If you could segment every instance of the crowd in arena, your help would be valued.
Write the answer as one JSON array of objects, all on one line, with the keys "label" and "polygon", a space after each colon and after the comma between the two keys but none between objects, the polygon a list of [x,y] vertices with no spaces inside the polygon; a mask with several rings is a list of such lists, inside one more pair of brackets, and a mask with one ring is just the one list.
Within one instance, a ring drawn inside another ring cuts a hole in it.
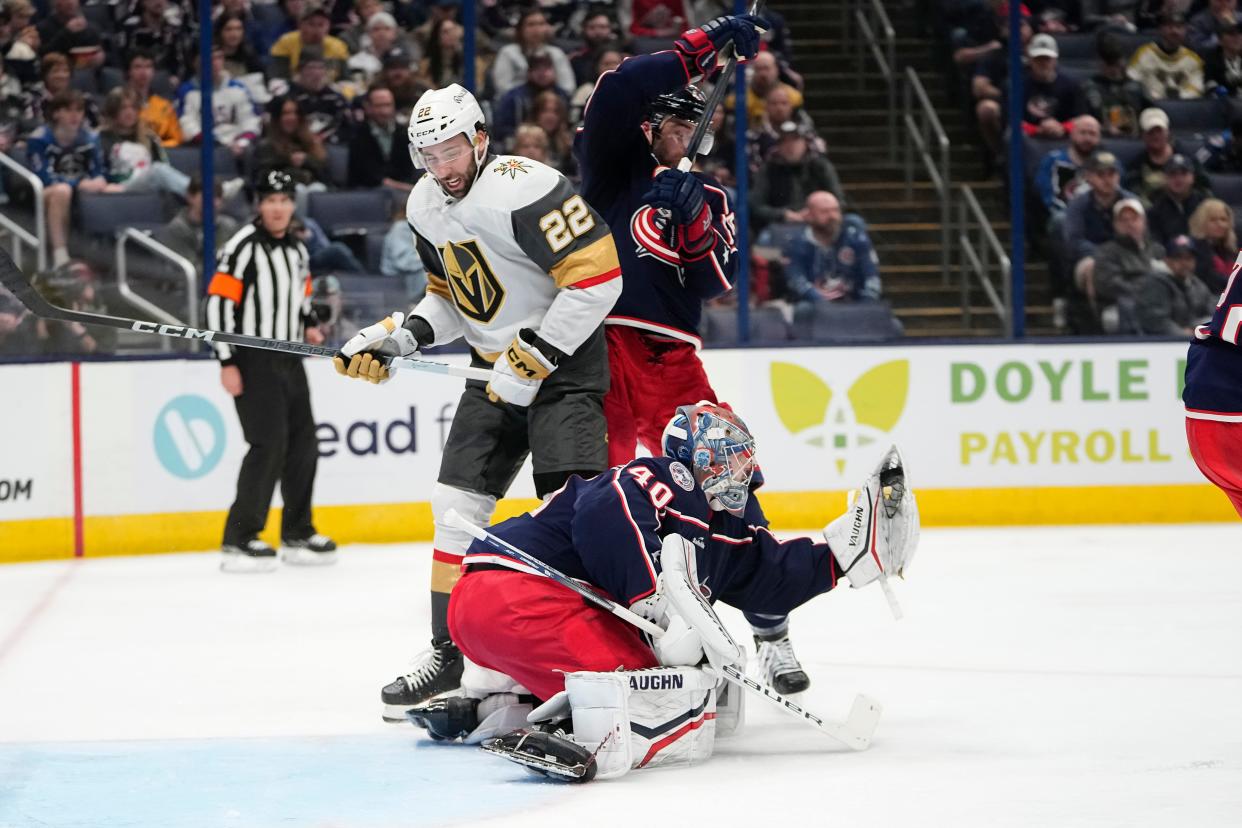
[{"label": "crowd in arena", "polygon": [[[1078,334],[1185,334],[1209,317],[1237,258],[1236,208],[1242,204],[1242,160],[1234,141],[1242,132],[1242,23],[1235,0],[1032,0],[1019,7],[1025,71],[1021,129],[1027,185],[1028,240],[1049,261],[1055,326]],[[1008,138],[1009,4],[1001,0],[945,3],[946,35],[962,95],[975,116],[990,172],[1002,170]]]},{"label": "crowd in arena", "polygon": [[[406,150],[407,115],[423,91],[465,80],[465,40],[459,0],[338,0],[317,4],[307,0],[216,0],[211,61],[218,241],[249,218],[253,181],[268,169],[286,169],[297,182],[297,219],[316,274],[337,274],[348,283],[360,273],[387,276],[405,302],[419,297],[426,279],[403,217],[406,197],[419,174]],[[202,135],[198,7],[192,0],[129,0],[83,4],[82,0],[7,0],[0,9],[0,148],[42,179],[51,265],[86,274],[89,242],[117,231],[127,215],[145,215],[156,238],[201,267],[203,185],[197,176]],[[698,163],[736,195],[736,116],[746,118],[751,233],[769,255],[756,258],[750,301],[778,305],[788,317],[824,302],[875,300],[880,294],[877,260],[862,218],[848,213],[840,180],[803,101],[802,78],[792,64],[792,38],[778,13],[761,53],[751,64],[742,108],[731,93],[713,119],[714,146]],[[544,161],[575,181],[574,134],[597,78],[632,54],[664,50],[682,30],[732,8],[726,0],[565,0],[537,5],[501,0],[478,4],[474,81],[488,118],[493,149]],[[47,350],[47,343],[20,345],[18,313],[0,297],[0,350]],[[6,171],[4,200],[32,210],[20,180]],[[125,209],[112,194],[145,194]],[[340,294],[340,279],[320,285],[325,295]],[[94,272],[110,267],[101,255]],[[151,223],[152,207],[164,220]]]}]

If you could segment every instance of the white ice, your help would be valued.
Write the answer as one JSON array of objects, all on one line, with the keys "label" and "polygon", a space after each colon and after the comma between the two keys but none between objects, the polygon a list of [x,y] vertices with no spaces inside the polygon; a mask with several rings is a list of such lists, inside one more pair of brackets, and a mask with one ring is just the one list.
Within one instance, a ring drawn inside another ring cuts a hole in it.
[{"label": "white ice", "polygon": [[[894,622],[878,589],[836,591],[796,611],[792,624],[796,648],[815,683],[802,702],[823,716],[842,716],[857,691],[880,699],[885,709],[871,751],[855,754],[752,698],[745,731],[699,768],[638,771],[619,781],[568,787],[531,780],[521,769],[470,748],[423,742],[412,727],[382,724],[377,691],[427,639],[427,546],[350,546],[334,568],[242,576],[220,574],[214,554],[172,555],[0,566],[0,826],[411,826],[485,823],[500,826],[704,825],[799,826],[1242,826],[1242,527],[1220,525],[927,531],[907,580],[895,584],[907,617]],[[725,619],[740,637],[746,630],[740,614],[726,609]]]}]

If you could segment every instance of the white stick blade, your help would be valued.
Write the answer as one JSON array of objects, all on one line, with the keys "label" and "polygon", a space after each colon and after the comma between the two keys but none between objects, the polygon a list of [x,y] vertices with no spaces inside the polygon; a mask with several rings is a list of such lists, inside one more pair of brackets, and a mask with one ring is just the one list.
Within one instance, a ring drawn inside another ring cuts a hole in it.
[{"label": "white stick blade", "polygon": [[842,735],[846,744],[854,750],[859,751],[868,749],[871,743],[871,739],[878,724],[883,708],[879,702],[867,696],[859,694],[855,699],[849,715],[842,729]]}]

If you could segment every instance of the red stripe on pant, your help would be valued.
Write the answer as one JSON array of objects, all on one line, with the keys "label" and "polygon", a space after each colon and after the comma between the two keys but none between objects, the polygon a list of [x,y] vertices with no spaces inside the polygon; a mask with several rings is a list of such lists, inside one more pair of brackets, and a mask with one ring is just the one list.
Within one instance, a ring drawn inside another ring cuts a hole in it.
[{"label": "red stripe on pant", "polygon": [[654,654],[635,628],[600,608],[586,604],[580,596],[546,578],[518,572],[489,570],[466,573],[451,592],[448,614],[451,637],[465,655],[475,663],[510,676],[544,701],[564,689],[564,672],[630,670],[658,666]]},{"label": "red stripe on pant", "polygon": [[1238,513],[1242,518],[1242,423],[1224,422],[1187,418],[1186,427],[1188,444],[1195,463],[1207,479],[1224,491]]}]

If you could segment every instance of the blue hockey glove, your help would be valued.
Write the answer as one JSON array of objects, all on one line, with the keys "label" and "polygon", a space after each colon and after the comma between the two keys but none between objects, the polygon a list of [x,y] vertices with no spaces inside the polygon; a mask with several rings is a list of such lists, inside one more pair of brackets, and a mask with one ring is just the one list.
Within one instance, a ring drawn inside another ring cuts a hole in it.
[{"label": "blue hockey glove", "polygon": [[706,191],[701,181],[691,173],[673,169],[661,171],[655,178],[652,187],[643,195],[643,201],[654,208],[668,212],[670,225],[674,232],[673,246],[690,259],[702,257],[712,246],[712,212],[706,200]]},{"label": "blue hockey glove", "polygon": [[717,67],[719,54],[731,43],[740,60],[745,61],[754,57],[759,51],[760,36],[770,25],[760,16],[745,14],[743,15],[718,17],[697,28],[686,31],[675,43],[675,47],[682,56],[696,67],[701,75],[707,76]]}]

